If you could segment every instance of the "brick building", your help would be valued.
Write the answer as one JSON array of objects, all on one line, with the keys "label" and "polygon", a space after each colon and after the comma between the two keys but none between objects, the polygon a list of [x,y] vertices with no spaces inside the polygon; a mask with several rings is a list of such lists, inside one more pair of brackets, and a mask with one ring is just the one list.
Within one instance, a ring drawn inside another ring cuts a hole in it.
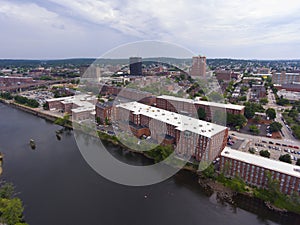
[{"label": "brick building", "polygon": [[252,185],[263,188],[267,188],[268,182],[268,174],[270,175],[272,180],[278,180],[280,189],[280,191],[286,194],[291,194],[294,192],[300,194],[300,167],[290,164],[279,161],[273,160],[259,156],[231,149],[232,148],[225,147],[221,154],[220,161],[220,171],[224,173],[225,176],[230,177],[235,177],[237,176],[244,180],[247,184]]},{"label": "brick building", "polygon": [[26,84],[34,83],[34,81],[32,77],[21,77],[5,76],[0,76],[0,86],[6,87],[11,86]]},{"label": "brick building", "polygon": [[68,113],[72,115],[73,120],[95,119],[95,107],[97,100],[98,99],[93,96],[87,95],[81,94],[83,95],[78,95],[66,97],[56,98],[46,100],[49,110],[53,111],[56,110],[64,113]]},{"label": "brick building", "polygon": [[113,107],[113,102],[109,101],[110,102],[103,102],[105,103],[98,102],[96,105],[96,118],[99,118],[99,122],[103,124],[104,122],[105,124],[106,119],[111,120]]},{"label": "brick building", "polygon": [[192,59],[192,66],[190,71],[190,75],[193,77],[206,77],[206,57],[204,56],[194,56]]},{"label": "brick building", "polygon": [[276,72],[272,73],[272,82],[275,84],[290,84],[299,83],[300,81],[300,74],[299,72],[295,73],[288,73],[285,71],[280,72],[282,73],[278,73]]},{"label": "brick building", "polygon": [[239,114],[243,115],[245,106],[229,104],[227,104],[212,102],[197,100],[187,99],[176,97],[164,95],[157,97],[156,104],[157,107],[163,109],[170,111],[175,112],[182,114],[188,114],[193,117],[197,117],[197,111],[199,108],[203,108],[205,110],[206,114],[206,120],[210,122],[214,114],[214,112],[220,110],[228,113],[235,114],[235,115]]},{"label": "brick building", "polygon": [[122,104],[116,106],[116,112],[114,121],[118,123],[121,129],[128,131],[130,130],[135,136],[140,137],[143,135],[150,136],[155,140],[162,144],[174,144],[177,155],[184,157],[194,157],[197,161],[206,160],[211,161],[217,157],[226,145],[227,141],[228,131],[226,127],[214,124],[165,110],[143,104],[136,102],[131,102]]}]

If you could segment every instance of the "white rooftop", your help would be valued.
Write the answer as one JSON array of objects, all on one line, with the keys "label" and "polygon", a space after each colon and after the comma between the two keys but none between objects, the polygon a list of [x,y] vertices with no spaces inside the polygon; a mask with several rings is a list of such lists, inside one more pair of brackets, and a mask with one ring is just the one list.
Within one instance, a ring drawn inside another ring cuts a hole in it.
[{"label": "white rooftop", "polygon": [[241,110],[245,108],[245,106],[240,105],[228,104],[205,101],[202,101],[197,98],[195,100],[182,98],[177,97],[173,96],[164,95],[156,97],[172,101],[178,101],[185,102],[193,104],[199,104],[209,106],[222,108],[229,109]]},{"label": "white rooftop", "polygon": [[268,169],[300,178],[300,166],[298,166],[283,162],[274,160],[248,153],[239,151],[238,150],[234,150],[228,147],[225,147],[223,151],[221,152],[221,156],[227,157],[233,159],[234,159],[251,164]]},{"label": "white rooftop", "polygon": [[87,111],[91,111],[95,110],[95,104],[94,104],[88,101],[92,101],[97,98],[96,97],[85,94],[81,94],[79,95],[72,96],[57,98],[49,99],[45,100],[48,102],[59,101],[64,104],[72,103],[78,106],[79,107],[71,109],[72,112],[77,113]]},{"label": "white rooftop", "polygon": [[209,138],[213,136],[226,129],[226,127],[211,123],[194,118],[182,115],[172,112],[154,107],[149,106],[141,103],[135,102],[131,102],[127,103],[124,103],[116,106],[118,107],[126,109],[132,112],[137,115],[139,114],[161,121],[161,122],[175,126],[177,130],[184,131],[189,131]]}]

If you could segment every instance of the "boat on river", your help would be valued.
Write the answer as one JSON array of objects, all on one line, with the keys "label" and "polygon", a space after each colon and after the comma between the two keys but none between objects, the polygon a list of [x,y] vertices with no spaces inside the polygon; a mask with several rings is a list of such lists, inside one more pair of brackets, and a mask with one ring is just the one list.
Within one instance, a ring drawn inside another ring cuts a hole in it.
[{"label": "boat on river", "polygon": [[36,147],[35,141],[32,139],[31,138],[29,143],[32,149],[35,149]]}]

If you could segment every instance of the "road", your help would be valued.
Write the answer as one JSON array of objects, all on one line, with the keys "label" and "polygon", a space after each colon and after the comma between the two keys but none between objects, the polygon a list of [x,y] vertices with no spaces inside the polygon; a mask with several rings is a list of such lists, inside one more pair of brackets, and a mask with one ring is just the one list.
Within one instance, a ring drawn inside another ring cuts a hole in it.
[{"label": "road", "polygon": [[289,141],[297,141],[297,139],[293,136],[291,131],[287,128],[286,124],[283,122],[282,118],[283,118],[281,113],[281,109],[290,108],[288,107],[277,106],[275,96],[273,92],[269,90],[268,99],[269,103],[268,101],[267,107],[270,108],[274,108],[276,112],[276,116],[275,121],[281,123],[282,125],[282,130],[281,130],[284,136],[284,140]]}]

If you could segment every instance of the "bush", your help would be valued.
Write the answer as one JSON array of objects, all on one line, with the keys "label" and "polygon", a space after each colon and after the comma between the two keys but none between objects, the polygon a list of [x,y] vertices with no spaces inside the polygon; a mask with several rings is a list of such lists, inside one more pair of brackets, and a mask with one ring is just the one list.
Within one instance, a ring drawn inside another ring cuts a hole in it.
[{"label": "bush", "polygon": [[260,156],[262,156],[268,158],[270,158],[270,152],[267,150],[262,150],[259,152]]},{"label": "bush", "polygon": [[284,154],[286,155],[281,155],[279,158],[279,160],[283,162],[290,163],[291,164],[292,163],[291,156],[288,154]]}]

